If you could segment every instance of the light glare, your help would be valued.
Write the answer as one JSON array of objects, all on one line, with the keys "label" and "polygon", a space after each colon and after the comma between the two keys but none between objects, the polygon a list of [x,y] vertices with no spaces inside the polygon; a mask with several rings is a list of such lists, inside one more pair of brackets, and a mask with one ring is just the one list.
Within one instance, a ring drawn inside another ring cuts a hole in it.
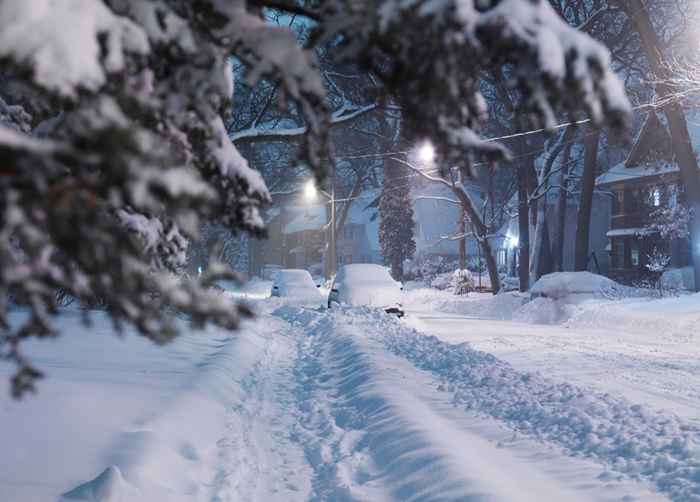
[{"label": "light glare", "polygon": [[309,200],[315,200],[317,195],[317,190],[313,180],[311,180],[306,183],[304,190],[304,194],[306,199]]},{"label": "light glare", "polygon": [[422,163],[429,164],[433,162],[435,158],[435,151],[434,146],[429,142],[427,141],[421,145],[418,150],[418,158]]}]

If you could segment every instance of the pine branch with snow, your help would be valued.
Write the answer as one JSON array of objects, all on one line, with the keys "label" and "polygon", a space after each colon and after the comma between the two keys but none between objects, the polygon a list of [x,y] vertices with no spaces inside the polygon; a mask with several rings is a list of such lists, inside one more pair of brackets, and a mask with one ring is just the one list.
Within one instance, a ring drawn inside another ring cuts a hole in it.
[{"label": "pine branch with snow", "polygon": [[[0,88],[0,293],[0,357],[18,364],[13,390],[16,395],[32,388],[39,373],[21,353],[21,345],[27,338],[57,336],[51,317],[57,314],[56,290],[88,303],[104,305],[117,326],[128,323],[159,343],[176,335],[171,311],[187,314],[198,327],[210,323],[234,329],[249,310],[233,304],[208,287],[218,278],[235,277],[218,263],[198,280],[174,275],[183,269],[186,240],[197,238],[202,222],[219,223],[232,232],[264,233],[260,209],[270,198],[264,181],[232,145],[225,128],[233,91],[231,56],[244,63],[250,84],[262,78],[279,83],[281,98],[294,102],[304,121],[303,160],[321,180],[329,157],[327,135],[332,118],[314,51],[322,48],[334,61],[358,60],[380,77],[388,93],[396,96],[415,135],[435,139],[441,158],[468,168],[472,158],[496,159],[507,155],[501,146],[480,140],[477,130],[487,111],[477,83],[485,67],[517,65],[513,80],[540,123],[552,126],[555,109],[586,110],[596,122],[623,123],[629,107],[620,86],[608,69],[607,51],[558,19],[545,0],[414,2],[333,0],[303,11],[316,21],[314,32],[302,47],[292,30],[266,23],[260,13],[266,0],[251,5],[244,0],[62,0],[0,0],[0,57],[4,74],[25,92],[22,104],[7,99]],[[10,304],[29,308],[26,322],[8,318]],[[385,228],[386,237],[403,227]],[[410,256],[410,245],[397,255]]]}]

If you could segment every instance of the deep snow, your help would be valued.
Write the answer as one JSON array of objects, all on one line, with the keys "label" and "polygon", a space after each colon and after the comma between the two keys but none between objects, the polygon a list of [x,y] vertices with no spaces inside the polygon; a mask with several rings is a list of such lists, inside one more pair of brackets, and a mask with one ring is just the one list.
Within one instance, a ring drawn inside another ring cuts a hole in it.
[{"label": "deep snow", "polygon": [[[680,385],[686,373],[688,393],[698,382],[691,374],[692,351],[683,358],[681,352],[694,344],[693,336],[641,337],[649,350],[635,354],[634,334],[613,334],[600,323],[639,318],[639,311],[674,311],[674,319],[692,320],[695,298],[579,304],[566,325],[545,326],[440,313],[436,305],[487,317],[510,317],[529,300],[521,295],[454,297],[444,293],[418,290],[405,295],[414,308],[406,323],[377,310],[361,308],[312,309],[265,297],[261,284],[258,291],[238,291],[252,300],[260,315],[235,334],[216,330],[187,334],[163,349],[128,333],[122,340],[113,336],[99,312],[90,331],[78,325],[78,311],[68,312],[61,320],[67,335],[53,341],[31,344],[30,354],[48,374],[37,395],[17,403],[0,394],[0,500],[10,502],[73,500],[127,501],[450,500],[700,500],[700,452],[697,416],[697,393],[677,409],[669,405],[674,391],[654,399],[652,391],[635,394],[609,384],[636,374],[640,389],[653,389],[657,379],[679,371],[671,380]],[[669,367],[654,366],[654,345],[667,352]],[[608,309],[607,315],[588,317],[586,313]],[[416,304],[431,311],[416,312]]]}]

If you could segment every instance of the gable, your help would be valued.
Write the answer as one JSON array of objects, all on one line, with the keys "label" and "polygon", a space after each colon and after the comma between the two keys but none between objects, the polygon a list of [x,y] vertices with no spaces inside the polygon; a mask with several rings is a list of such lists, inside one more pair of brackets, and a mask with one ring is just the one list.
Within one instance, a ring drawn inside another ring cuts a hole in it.
[{"label": "gable", "polygon": [[624,164],[626,168],[633,168],[650,166],[662,163],[673,163],[675,159],[672,146],[670,134],[664,124],[659,118],[655,111],[651,111],[647,116],[643,125],[635,141],[631,151]]}]

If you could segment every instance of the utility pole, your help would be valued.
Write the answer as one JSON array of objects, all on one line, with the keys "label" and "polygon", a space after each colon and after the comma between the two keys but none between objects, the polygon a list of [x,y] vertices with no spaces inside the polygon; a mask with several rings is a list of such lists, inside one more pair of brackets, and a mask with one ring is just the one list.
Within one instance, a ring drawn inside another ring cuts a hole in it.
[{"label": "utility pole", "polygon": [[337,250],[336,227],[336,201],[335,182],[336,170],[335,161],[331,160],[331,187],[330,198],[331,210],[329,254],[330,255],[329,278],[333,276],[336,272],[337,266]]},{"label": "utility pole", "polygon": [[460,218],[458,222],[458,231],[460,235],[459,241],[459,268],[462,270],[466,269],[466,227],[465,223],[466,215],[463,207],[460,211]]}]

